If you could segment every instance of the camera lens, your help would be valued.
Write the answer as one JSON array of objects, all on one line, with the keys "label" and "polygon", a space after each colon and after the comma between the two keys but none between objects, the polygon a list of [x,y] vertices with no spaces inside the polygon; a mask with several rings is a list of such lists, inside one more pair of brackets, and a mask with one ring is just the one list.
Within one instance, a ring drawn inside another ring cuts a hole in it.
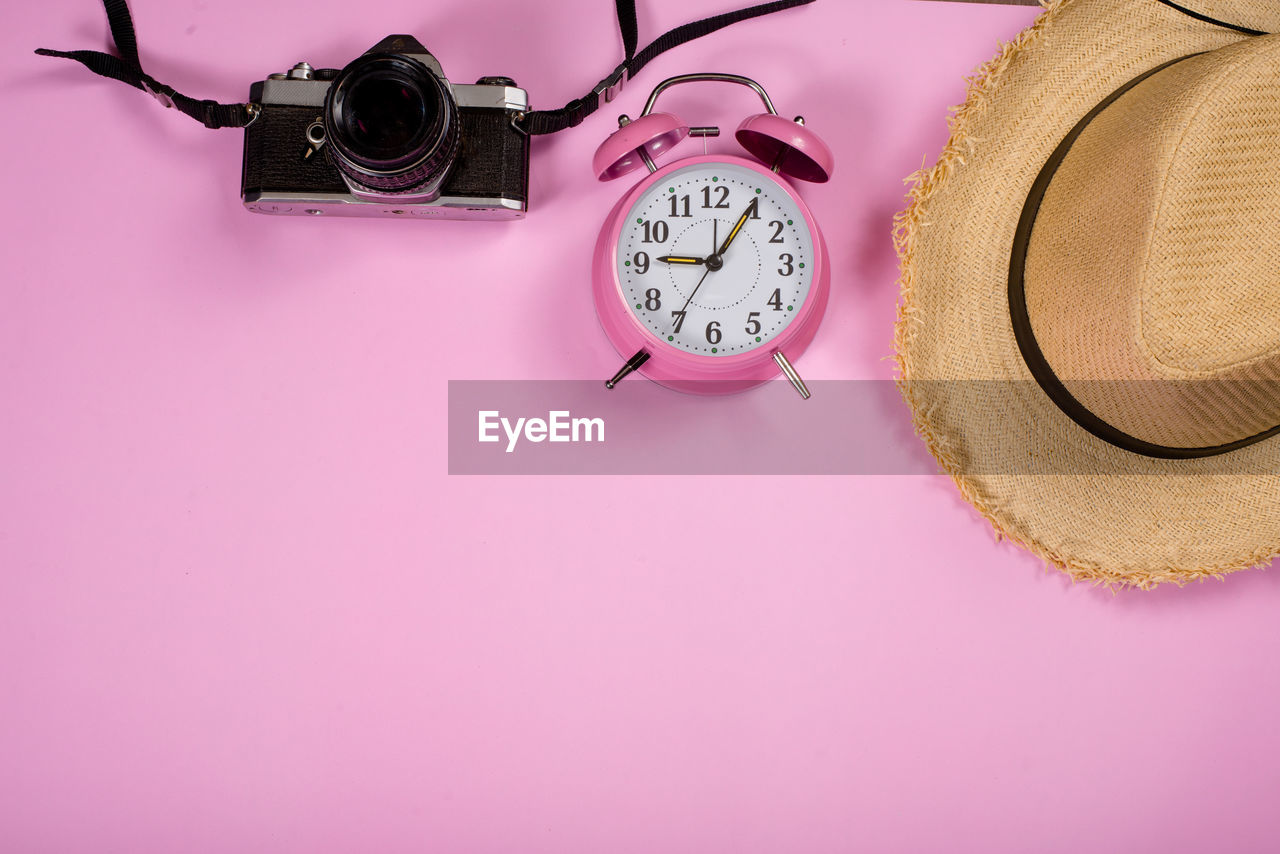
[{"label": "camera lens", "polygon": [[328,90],[323,119],[336,166],[357,184],[376,192],[426,195],[439,190],[456,156],[458,147],[458,122],[455,103],[445,83],[422,63],[408,56],[393,54],[365,54],[343,69]]},{"label": "camera lens", "polygon": [[362,151],[386,157],[394,157],[411,147],[411,143],[422,135],[424,129],[437,112],[433,103],[428,116],[428,106],[419,89],[393,79],[370,79],[366,78],[355,83],[351,89],[343,117],[344,125],[354,145]]}]

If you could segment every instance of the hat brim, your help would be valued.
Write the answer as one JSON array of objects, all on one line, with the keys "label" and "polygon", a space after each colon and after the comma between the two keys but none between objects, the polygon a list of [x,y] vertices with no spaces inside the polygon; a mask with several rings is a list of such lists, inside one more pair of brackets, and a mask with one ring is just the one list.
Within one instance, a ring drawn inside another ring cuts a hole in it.
[{"label": "hat brim", "polygon": [[[1020,353],[1011,324],[1008,297],[1009,259],[1015,231],[1030,187],[1051,153],[1081,117],[1124,83],[1172,59],[1233,44],[1246,36],[1190,18],[1152,0],[1058,0],[1029,28],[976,71],[966,100],[951,119],[951,136],[936,164],[916,174],[907,209],[894,222],[901,272],[901,299],[895,335],[900,387],[920,435],[963,494],[1001,534],[1079,580],[1145,588],[1168,582],[1178,583],[1263,565],[1280,552],[1280,437],[1206,460],[1161,460],[1125,451],[1093,436],[1065,415],[1035,382]],[[1256,0],[1214,3],[1208,12],[1260,30],[1280,30],[1280,10]]]}]

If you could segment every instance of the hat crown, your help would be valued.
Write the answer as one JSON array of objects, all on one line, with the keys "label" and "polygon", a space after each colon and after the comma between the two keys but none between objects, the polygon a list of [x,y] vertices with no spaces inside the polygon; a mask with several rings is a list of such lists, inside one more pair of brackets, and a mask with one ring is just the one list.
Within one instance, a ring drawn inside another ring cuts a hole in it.
[{"label": "hat crown", "polygon": [[1273,355],[1280,344],[1280,37],[1263,37],[1233,50],[1224,49],[1205,56],[1184,90],[1174,92],[1154,127],[1134,130],[1155,139],[1159,186],[1134,188],[1137,192],[1152,193],[1150,240],[1142,280],[1141,338],[1154,361],[1173,372],[1218,372]]},{"label": "hat crown", "polygon": [[1246,440],[1280,423],[1280,310],[1280,35],[1249,39],[1209,52],[1173,61],[1105,101],[1071,142],[1052,173],[1027,242],[1025,273],[1026,314],[1045,361],[1077,403],[1121,433],[1158,447],[1210,449]]}]

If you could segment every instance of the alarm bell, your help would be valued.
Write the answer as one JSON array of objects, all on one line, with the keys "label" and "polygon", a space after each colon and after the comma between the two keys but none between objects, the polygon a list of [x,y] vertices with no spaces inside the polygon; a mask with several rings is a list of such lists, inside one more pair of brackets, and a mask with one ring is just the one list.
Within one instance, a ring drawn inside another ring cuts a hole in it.
[{"label": "alarm bell", "polygon": [[794,179],[818,183],[828,181],[834,169],[834,157],[826,144],[797,117],[794,121],[779,116],[766,92],[757,82],[739,75],[711,73],[681,75],[664,80],[655,87],[640,117],[632,121],[625,115],[619,118],[620,127],[599,146],[593,158],[593,168],[600,181],[612,180],[644,166],[651,172],[656,170],[655,159],[672,148],[687,136],[711,136],[719,133],[715,128],[692,127],[672,113],[652,112],[659,95],[672,86],[692,82],[729,82],[747,86],[759,95],[768,112],[750,116],[743,121],[736,131],[735,138],[753,157],[770,166],[773,171]]}]

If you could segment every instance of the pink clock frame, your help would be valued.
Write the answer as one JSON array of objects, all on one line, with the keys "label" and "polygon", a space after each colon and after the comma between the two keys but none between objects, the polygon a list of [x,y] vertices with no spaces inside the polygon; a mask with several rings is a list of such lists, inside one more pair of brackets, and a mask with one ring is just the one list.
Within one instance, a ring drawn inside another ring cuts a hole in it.
[{"label": "pink clock frame", "polygon": [[[734,155],[699,155],[674,161],[648,173],[619,200],[605,221],[595,247],[593,265],[593,294],[598,316],[607,337],[624,360],[643,348],[651,355],[636,371],[646,378],[673,390],[705,394],[727,394],[753,387],[782,374],[772,355],[781,350],[790,361],[799,357],[813,339],[829,300],[830,278],[828,251],[822,232],[807,205],[789,182],[757,161]],[[727,163],[746,168],[780,187],[795,204],[814,238],[815,254],[809,293],[793,320],[774,340],[749,352],[728,356],[710,356],[685,352],[656,337],[632,314],[618,278],[616,257],[625,217],[642,193],[674,171],[700,163]]]}]

